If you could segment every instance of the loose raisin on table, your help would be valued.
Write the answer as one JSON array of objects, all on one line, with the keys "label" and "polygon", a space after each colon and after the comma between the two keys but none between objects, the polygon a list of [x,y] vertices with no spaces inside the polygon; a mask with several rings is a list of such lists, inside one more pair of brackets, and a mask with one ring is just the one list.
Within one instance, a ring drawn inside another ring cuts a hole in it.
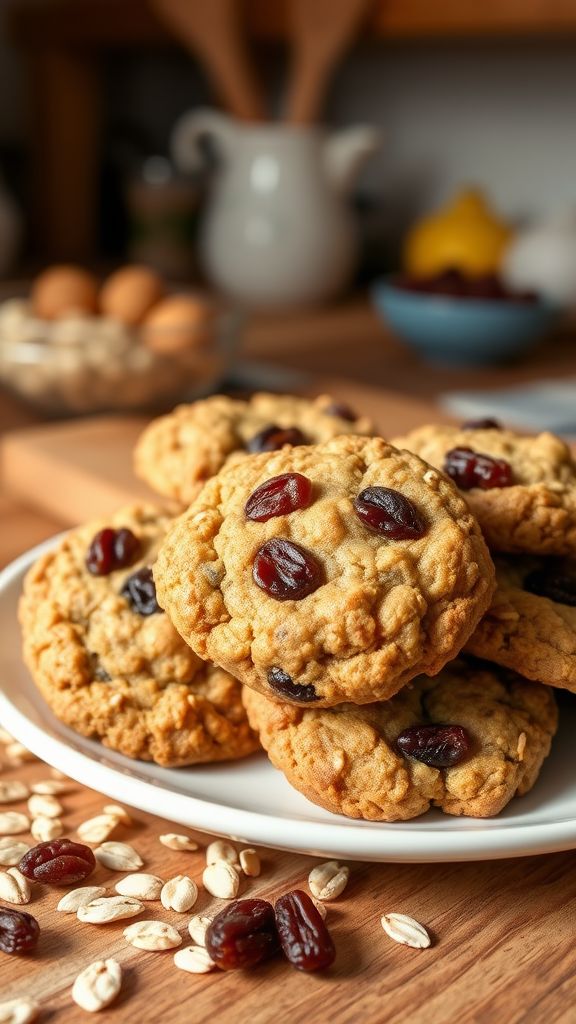
[{"label": "loose raisin on table", "polygon": [[246,444],[247,451],[251,453],[258,453],[275,451],[280,449],[286,445],[295,446],[308,444],[307,439],[300,429],[296,427],[288,427],[284,428],[272,423],[252,437]]},{"label": "loose raisin on table", "polygon": [[457,447],[447,452],[444,464],[444,472],[453,479],[457,486],[462,490],[468,490],[474,488],[486,489],[507,487],[513,485],[513,475],[511,466],[507,461],[476,452],[467,447]]},{"label": "loose raisin on table", "polygon": [[280,948],[276,930],[274,910],[270,903],[261,899],[246,899],[232,902],[214,918],[206,933],[206,948],[210,956],[217,966],[223,970],[232,970],[252,967],[273,955]]},{"label": "loose raisin on table", "polygon": [[162,611],[157,601],[155,584],[151,568],[145,566],[127,578],[122,588],[121,593],[127,600],[134,611],[143,616],[147,616]]},{"label": "loose raisin on table", "polygon": [[37,946],[40,930],[38,922],[33,916],[25,912],[6,907],[0,905],[0,951],[9,954],[18,954],[31,952]]},{"label": "loose raisin on table", "polygon": [[313,684],[299,684],[294,682],[289,674],[279,667],[275,666],[269,669],[267,673],[268,682],[271,688],[278,694],[289,700],[309,703],[314,702],[320,699]]},{"label": "loose raisin on table", "polygon": [[110,528],[104,528],[95,535],[90,545],[86,558],[86,567],[92,575],[100,576],[108,575],[115,570],[129,566],[139,557],[141,550],[141,541],[127,528],[121,528],[117,530]]},{"label": "loose raisin on table", "polygon": [[92,873],[96,865],[94,854],[90,848],[66,838],[57,838],[37,845],[25,853],[18,866],[20,871],[30,880],[55,885],[69,885],[84,880]]},{"label": "loose raisin on table", "polygon": [[544,597],[561,604],[576,607],[576,570],[572,575],[564,569],[561,562],[555,562],[551,559],[551,563],[542,568],[534,570],[525,577],[523,585],[525,590],[538,596]]},{"label": "loose raisin on table", "polygon": [[373,486],[365,489],[355,498],[354,505],[358,518],[370,529],[394,540],[417,539],[425,535],[426,527],[419,513],[411,501],[395,489],[378,486]]},{"label": "loose raisin on table", "polygon": [[253,578],[258,587],[270,596],[280,601],[293,599],[298,600],[310,594],[320,586],[323,580],[323,571],[321,565],[312,554],[296,544],[283,538],[272,538],[257,550],[253,564]]},{"label": "loose raisin on table", "polygon": [[471,748],[471,741],[469,735],[465,729],[458,725],[446,725],[436,724],[415,726],[405,730],[397,737],[396,746],[400,753],[432,767],[445,768],[459,764],[469,755]]},{"label": "loose raisin on table", "polygon": [[327,968],[333,963],[336,953],[333,942],[322,917],[309,896],[301,890],[295,890],[284,895],[277,900],[275,906],[276,927],[283,952],[291,964],[299,970],[312,971]]},{"label": "loose raisin on table", "polygon": [[271,518],[292,513],[297,510],[304,509],[310,505],[312,494],[312,483],[309,478],[299,473],[287,473],[269,479],[259,486],[249,497],[245,506],[245,514],[248,519],[259,522],[266,522]]}]

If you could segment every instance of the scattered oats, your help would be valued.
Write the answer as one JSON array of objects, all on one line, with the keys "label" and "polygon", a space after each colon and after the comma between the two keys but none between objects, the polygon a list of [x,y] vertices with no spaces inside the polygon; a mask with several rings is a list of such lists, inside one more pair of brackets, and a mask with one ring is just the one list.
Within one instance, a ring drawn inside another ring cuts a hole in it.
[{"label": "scattered oats", "polygon": [[0,1003],[0,1024],[29,1024],[36,1019],[40,1008],[38,1003],[31,999],[25,997],[21,997],[5,1001]]},{"label": "scattered oats", "polygon": [[30,825],[30,821],[27,815],[20,812],[9,811],[5,812],[0,812],[0,836],[4,836],[20,834],[29,831]]},{"label": "scattered oats", "polygon": [[69,783],[66,781],[58,779],[45,779],[32,784],[31,787],[32,792],[36,794],[47,795],[58,795],[69,791]]},{"label": "scattered oats", "polygon": [[107,889],[102,886],[87,886],[74,889],[65,894],[60,900],[56,908],[58,912],[69,914],[73,913],[76,914],[79,908],[87,905],[93,901],[105,895]]},{"label": "scattered oats", "polygon": [[102,843],[110,836],[117,827],[120,821],[118,816],[105,813],[96,816],[85,821],[78,826],[77,831],[78,836],[85,842],[92,843]]},{"label": "scattered oats", "polygon": [[206,949],[200,945],[192,945],[177,951],[173,958],[175,966],[180,969],[190,973],[199,974],[207,973],[211,971],[216,967],[215,963],[210,957]]},{"label": "scattered oats", "polygon": [[159,836],[159,841],[165,846],[173,850],[180,851],[197,851],[199,848],[199,844],[189,836],[181,834],[168,833]]},{"label": "scattered oats", "polygon": [[131,826],[133,822],[131,817],[123,806],[115,804],[110,804],[103,807],[103,813],[112,815],[118,818],[121,823],[127,827]]},{"label": "scattered oats", "polygon": [[89,1012],[97,1012],[109,1006],[119,993],[122,980],[122,971],[119,963],[114,959],[95,961],[82,971],[75,980],[72,989],[72,999],[83,1009]]},{"label": "scattered oats", "polygon": [[395,913],[390,913],[381,917],[381,923],[383,928],[387,935],[397,943],[404,944],[413,948],[428,948],[431,944],[431,939],[425,927],[415,920],[407,915]]},{"label": "scattered oats", "polygon": [[120,896],[100,897],[92,900],[87,904],[79,905],[77,912],[77,916],[80,921],[99,925],[136,916],[144,910],[144,904],[135,898]]},{"label": "scattered oats", "polygon": [[40,815],[32,820],[30,830],[33,838],[39,842],[49,841],[61,836],[64,830],[62,822],[59,818],[50,818],[43,815]]},{"label": "scattered oats", "polygon": [[195,943],[201,946],[205,946],[206,934],[208,928],[214,919],[213,916],[205,915],[194,915],[190,920],[188,926],[189,933],[194,942]]},{"label": "scattered oats", "polygon": [[0,781],[0,804],[9,803],[27,799],[30,793],[29,787],[23,782],[15,780]]},{"label": "scattered oats", "polygon": [[203,872],[202,881],[205,888],[210,894],[218,898],[225,899],[233,899],[238,895],[240,881],[238,872],[233,866],[226,861],[220,860],[216,862],[208,865]]},{"label": "scattered oats", "polygon": [[519,736],[518,740],[517,749],[517,756],[519,761],[522,762],[524,758],[524,754],[526,746],[527,740],[527,736],[525,732],[522,732]]},{"label": "scattered oats", "polygon": [[7,756],[14,765],[39,760],[36,756],[19,742],[11,742],[6,746],[5,751]]},{"label": "scattered oats", "polygon": [[164,884],[163,879],[153,874],[141,873],[129,874],[115,885],[116,892],[125,896],[130,896],[143,901],[153,901],[159,899]]},{"label": "scattered oats", "polygon": [[93,851],[96,858],[102,865],[112,870],[119,871],[134,871],[143,866],[143,862],[140,856],[132,846],[126,843],[111,841],[113,842],[104,842]]},{"label": "scattered oats", "polygon": [[7,730],[0,726],[0,743],[6,745],[15,742],[14,738]]},{"label": "scattered oats", "polygon": [[17,905],[30,903],[32,888],[27,878],[15,867],[10,867],[7,871],[0,873],[0,900]]},{"label": "scattered oats", "polygon": [[189,911],[193,907],[197,900],[198,896],[198,888],[195,882],[187,875],[179,875],[172,878],[165,883],[161,890],[160,897],[163,907],[168,910],[173,910],[179,913],[184,913]]},{"label": "scattered oats", "polygon": [[339,865],[337,861],[329,861],[315,867],[311,870],[308,879],[308,885],[313,896],[320,900],[329,900],[338,897],[344,890],[347,884],[349,876],[349,867]]},{"label": "scattered oats", "polygon": [[0,865],[7,866],[17,865],[26,852],[32,847],[26,842],[17,840],[10,837],[0,838]]},{"label": "scattered oats", "polygon": [[206,849],[206,861],[207,865],[211,865],[221,861],[236,866],[238,865],[238,854],[235,848],[230,844],[220,839],[209,844]]},{"label": "scattered oats", "polygon": [[261,864],[259,856],[254,848],[248,848],[241,851],[239,857],[241,867],[244,874],[248,877],[258,877],[261,872]]},{"label": "scattered oats", "polygon": [[29,811],[33,818],[42,816],[50,818],[58,818],[63,812],[64,808],[58,799],[54,795],[34,794],[28,799],[27,806]]},{"label": "scattered oats", "polygon": [[127,942],[135,947],[149,951],[158,951],[178,947],[182,942],[182,938],[176,928],[165,922],[154,920],[143,920],[125,928],[123,933]]}]

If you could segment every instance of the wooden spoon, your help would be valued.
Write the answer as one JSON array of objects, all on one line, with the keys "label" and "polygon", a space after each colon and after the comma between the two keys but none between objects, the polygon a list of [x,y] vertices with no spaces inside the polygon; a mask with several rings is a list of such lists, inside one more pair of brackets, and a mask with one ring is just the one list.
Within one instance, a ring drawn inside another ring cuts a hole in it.
[{"label": "wooden spoon", "polygon": [[262,99],[243,42],[237,0],[175,0],[152,0],[152,5],[158,14],[176,33],[180,38],[201,60],[210,76],[220,98],[229,112],[239,119],[247,121],[264,120],[265,116]]},{"label": "wooden spoon", "polygon": [[291,0],[292,27],[295,52],[294,64],[286,106],[286,120],[291,123],[309,123],[318,119],[330,75],[337,61],[351,41],[372,0]]}]

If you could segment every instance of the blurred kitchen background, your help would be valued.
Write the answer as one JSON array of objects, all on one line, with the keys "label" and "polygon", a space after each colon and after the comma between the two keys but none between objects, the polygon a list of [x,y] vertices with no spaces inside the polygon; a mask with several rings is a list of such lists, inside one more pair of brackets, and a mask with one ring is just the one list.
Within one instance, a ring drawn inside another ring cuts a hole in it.
[{"label": "blurred kitchen background", "polygon": [[473,2],[442,0],[149,0],[2,0],[0,18],[0,401],[38,417],[166,407],[219,385],[292,387],[310,373],[335,375],[434,400],[460,416],[489,412],[515,422],[576,432],[576,38],[576,2]]}]

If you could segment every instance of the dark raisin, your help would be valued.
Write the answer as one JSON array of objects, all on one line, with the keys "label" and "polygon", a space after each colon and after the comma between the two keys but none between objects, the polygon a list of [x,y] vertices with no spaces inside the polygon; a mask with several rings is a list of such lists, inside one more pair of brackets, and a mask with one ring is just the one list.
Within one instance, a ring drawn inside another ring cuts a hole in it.
[{"label": "dark raisin", "polygon": [[323,575],[321,566],[312,554],[294,543],[282,538],[273,538],[265,543],[256,553],[253,564],[253,578],[255,583],[270,596],[278,600],[300,599],[316,590],[322,583]]},{"label": "dark raisin", "polygon": [[471,741],[469,735],[465,729],[458,725],[442,725],[438,724],[414,726],[403,731],[398,737],[396,743],[398,750],[404,755],[419,761],[429,766],[439,768],[447,768],[461,763],[469,754],[471,747]]},{"label": "dark raisin", "polygon": [[157,601],[155,584],[151,568],[145,566],[127,578],[122,588],[121,593],[126,599],[134,611],[143,616],[147,616],[162,611]]},{"label": "dark raisin", "polygon": [[217,966],[223,970],[232,970],[252,967],[273,955],[280,948],[276,930],[274,910],[270,903],[261,899],[246,899],[232,902],[214,918],[206,933],[206,948],[210,956]]},{"label": "dark raisin", "polygon": [[497,419],[489,417],[484,417],[463,422],[461,429],[468,430],[474,430],[487,429],[502,430],[502,424]]},{"label": "dark raisin", "polygon": [[417,539],[425,535],[426,527],[419,513],[410,500],[396,490],[378,486],[373,486],[365,489],[355,498],[354,505],[357,516],[368,528],[394,540]]},{"label": "dark raisin", "polygon": [[561,562],[553,562],[545,567],[534,570],[525,577],[523,586],[525,590],[536,595],[547,598],[555,602],[569,606],[576,607],[576,575],[566,572]]},{"label": "dark raisin", "polygon": [[294,682],[289,674],[279,667],[274,666],[269,669],[267,673],[268,682],[272,689],[278,694],[289,700],[307,703],[314,702],[320,699],[313,684],[299,684]]},{"label": "dark raisin", "polygon": [[9,954],[18,954],[31,952],[36,947],[40,933],[40,928],[36,919],[31,915],[25,912],[6,907],[0,905],[0,951]]},{"label": "dark raisin", "polygon": [[276,927],[283,952],[291,964],[299,970],[312,971],[327,968],[333,963],[336,953],[334,945],[323,919],[309,896],[301,890],[295,890],[280,897],[275,904]]},{"label": "dark raisin", "polygon": [[335,416],[350,422],[354,422],[358,419],[356,413],[346,403],[334,401],[322,409],[324,413]]},{"label": "dark raisin", "polygon": [[469,447],[459,447],[451,450],[445,455],[444,472],[451,477],[461,490],[468,490],[474,488],[486,489],[507,487],[513,485],[513,476],[510,464],[502,459],[497,459],[482,453],[475,452]]},{"label": "dark raisin", "polygon": [[312,482],[306,477],[299,473],[287,473],[269,479],[257,488],[249,497],[245,506],[245,513],[248,519],[260,522],[265,522],[274,517],[289,514],[294,511],[308,507],[311,501],[312,493]]},{"label": "dark raisin", "polygon": [[141,542],[129,529],[123,528],[116,530],[106,527],[95,535],[90,545],[86,558],[86,567],[92,575],[102,576],[107,575],[116,570],[130,565],[137,559],[141,551]]},{"label": "dark raisin", "polygon": [[251,453],[257,453],[274,451],[280,449],[286,445],[295,446],[308,444],[307,439],[300,429],[296,427],[291,427],[283,428],[275,424],[271,424],[252,437],[246,444],[246,449]]},{"label": "dark raisin", "polygon": [[57,885],[70,885],[86,879],[95,870],[96,862],[92,850],[86,846],[65,838],[59,838],[41,843],[30,849],[22,858],[18,866],[20,871],[29,879],[40,882]]}]

